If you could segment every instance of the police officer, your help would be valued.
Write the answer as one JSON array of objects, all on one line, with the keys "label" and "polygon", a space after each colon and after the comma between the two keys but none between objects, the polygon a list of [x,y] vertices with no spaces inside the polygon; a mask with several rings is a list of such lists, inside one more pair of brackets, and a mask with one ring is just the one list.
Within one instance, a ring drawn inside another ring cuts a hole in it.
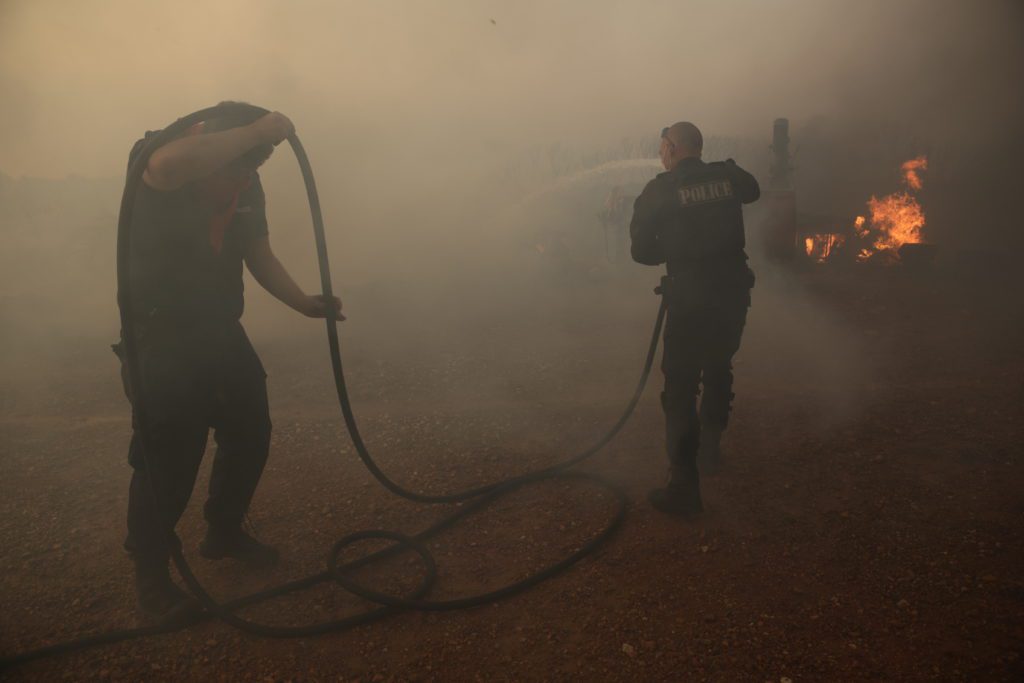
[{"label": "police officer", "polygon": [[[242,523],[267,459],[271,432],[264,370],[240,323],[243,307],[242,263],[261,286],[285,304],[308,317],[325,317],[331,307],[340,319],[341,302],[305,294],[270,249],[264,197],[257,169],[295,128],[287,117],[277,112],[255,118],[254,114],[212,118],[152,152],[135,197],[130,258],[131,306],[146,413],[147,451],[144,456],[137,414],[128,456],[133,469],[129,492],[126,548],[134,559],[138,605],[145,620],[163,622],[191,614],[197,605],[172,582],[169,573],[169,538],[165,525],[177,523],[191,495],[211,427],[217,446],[204,513],[209,528],[199,553],[209,559],[234,558],[254,566],[268,566],[278,561],[278,551],[243,532]],[[132,148],[129,165],[146,143],[143,138]],[[115,347],[123,359],[123,343]]]},{"label": "police officer", "polygon": [[[666,384],[661,399],[666,421],[666,445],[671,474],[667,487],[650,492],[649,501],[659,511],[685,517],[702,512],[697,464],[698,454],[709,469],[718,463],[720,438],[726,426],[731,406],[733,378],[731,360],[739,347],[754,278],[747,262],[741,204],[758,200],[761,191],[754,177],[731,161],[705,163],[702,158],[703,137],[694,123],[679,122],[662,131],[659,155],[666,171],[650,181],[636,200],[630,227],[632,259],[644,265],[667,265],[667,276],[662,279],[662,293],[668,305],[662,367]],[[701,383],[704,389],[698,415],[697,400]]]}]

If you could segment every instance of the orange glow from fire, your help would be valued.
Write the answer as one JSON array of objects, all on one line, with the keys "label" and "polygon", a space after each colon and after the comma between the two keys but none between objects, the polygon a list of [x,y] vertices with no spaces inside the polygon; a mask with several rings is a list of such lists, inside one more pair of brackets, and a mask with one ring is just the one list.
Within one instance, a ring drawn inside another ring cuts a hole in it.
[{"label": "orange glow from fire", "polygon": [[924,155],[918,157],[907,161],[902,164],[901,169],[904,175],[904,181],[910,189],[917,191],[921,189],[923,185],[919,173],[928,169],[927,159]]},{"label": "orange glow from fire", "polygon": [[831,256],[835,249],[841,246],[845,241],[845,236],[838,234],[819,234],[805,238],[804,244],[806,254],[812,258],[819,262],[824,262]]},{"label": "orange glow from fire", "polygon": [[903,180],[907,189],[879,198],[872,196],[867,203],[869,211],[869,218],[858,216],[854,224],[855,232],[861,239],[870,241],[870,246],[861,249],[857,256],[858,260],[866,260],[880,252],[894,252],[906,243],[918,243],[922,241],[922,231],[926,222],[923,210],[913,193],[921,189],[923,185],[920,174],[927,169],[927,157],[921,156],[904,162],[901,166]]},{"label": "orange glow from fire", "polygon": [[895,250],[907,243],[917,243],[921,241],[921,230],[925,223],[925,217],[920,205],[914,197],[905,192],[890,195],[881,199],[871,198],[868,203],[872,225],[878,233],[872,246],[876,250],[890,249]]}]

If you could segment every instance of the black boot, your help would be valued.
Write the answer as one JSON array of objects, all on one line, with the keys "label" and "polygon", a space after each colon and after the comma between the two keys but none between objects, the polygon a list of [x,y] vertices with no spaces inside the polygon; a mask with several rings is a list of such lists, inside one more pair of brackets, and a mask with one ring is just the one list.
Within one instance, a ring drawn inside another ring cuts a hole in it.
[{"label": "black boot", "polygon": [[199,549],[200,555],[208,559],[215,559],[232,558],[241,561],[254,568],[263,568],[273,566],[279,561],[280,555],[277,549],[261,542],[245,533],[241,528],[226,529],[209,526],[205,539],[200,544]]},{"label": "black boot", "polygon": [[670,480],[665,488],[652,490],[648,495],[648,499],[653,508],[663,513],[685,518],[693,517],[703,512],[702,502],[699,487],[699,479],[696,468],[673,467],[670,471]]},{"label": "black boot", "polygon": [[179,623],[183,625],[202,611],[200,603],[177,586],[170,577],[167,557],[143,557],[135,556],[134,560],[135,566],[135,585],[139,615],[144,622],[155,625],[171,625]]},{"label": "black boot", "polygon": [[716,474],[721,470],[722,464],[720,442],[724,430],[720,427],[704,423],[701,430],[700,443],[697,458],[701,471],[706,474]]}]

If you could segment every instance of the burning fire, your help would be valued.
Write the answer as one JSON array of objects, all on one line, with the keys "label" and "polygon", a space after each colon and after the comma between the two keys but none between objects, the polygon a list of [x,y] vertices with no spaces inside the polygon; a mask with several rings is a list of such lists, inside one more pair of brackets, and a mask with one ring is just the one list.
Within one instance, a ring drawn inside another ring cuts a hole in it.
[{"label": "burning fire", "polygon": [[807,255],[819,262],[824,262],[831,256],[833,252],[845,242],[845,236],[840,234],[818,234],[805,238],[805,250]]},{"label": "burning fire", "polygon": [[927,171],[927,159],[924,155],[907,161],[902,164],[901,169],[904,175],[904,180],[910,189],[917,191],[921,189],[923,184],[917,171]]},{"label": "burning fire", "polygon": [[898,193],[879,200],[873,197],[869,200],[868,204],[871,215],[871,223],[879,233],[873,244],[874,250],[891,249],[895,250],[906,243],[916,243],[921,241],[921,229],[925,223],[923,211],[915,198],[906,193]]},{"label": "burning fire", "polygon": [[[853,233],[860,246],[856,259],[862,261],[867,260],[883,252],[893,258],[898,249],[908,243],[918,243],[922,241],[922,230],[925,225],[925,215],[914,194],[924,186],[920,175],[928,168],[927,157],[920,156],[902,163],[901,168],[905,189],[879,199],[873,195],[867,202],[868,216],[856,216],[853,227]],[[804,247],[807,255],[819,262],[827,261],[847,240],[847,234],[815,234],[805,238]]]},{"label": "burning fire", "polygon": [[920,190],[923,186],[920,173],[927,170],[927,159],[924,155],[902,163],[901,168],[906,189],[886,196],[880,199],[872,196],[867,203],[870,219],[858,216],[854,224],[855,232],[862,240],[869,242],[869,246],[862,248],[858,256],[858,260],[866,260],[880,252],[894,252],[906,243],[918,243],[922,241],[921,231],[926,222],[924,213],[919,203],[912,193]]}]

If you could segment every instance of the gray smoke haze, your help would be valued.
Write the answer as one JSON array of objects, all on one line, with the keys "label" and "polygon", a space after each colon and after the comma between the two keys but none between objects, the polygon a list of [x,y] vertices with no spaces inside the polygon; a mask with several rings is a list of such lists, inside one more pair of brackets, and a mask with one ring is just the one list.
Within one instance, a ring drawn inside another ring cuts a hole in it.
[{"label": "gray smoke haze", "polygon": [[[612,161],[651,157],[660,127],[681,119],[693,120],[716,145],[706,156],[732,156],[766,180],[771,122],[780,115],[792,120],[801,206],[825,214],[850,217],[870,194],[894,191],[899,161],[923,150],[935,154],[924,202],[933,239],[949,243],[997,237],[1022,243],[1016,218],[1000,198],[1011,197],[1021,148],[1022,16],[1018,3],[926,0],[840,2],[812,0],[513,2],[454,0],[439,3],[234,0],[212,3],[67,2],[6,0],[0,4],[0,88],[5,108],[0,133],[0,214],[6,248],[0,282],[2,330],[6,348],[36,349],[41,339],[109,338],[117,329],[113,273],[114,225],[127,151],[142,133],[223,99],[244,100],[289,114],[309,151],[323,202],[336,285],[366,346],[443,350],[497,309],[508,319],[551,316],[595,295],[584,284],[597,281],[620,302],[649,308],[654,271],[626,265],[613,277],[584,257],[583,276],[555,285],[535,265],[535,245],[547,232],[592,224],[610,186],[653,176],[657,168],[634,170],[628,180],[597,174],[574,184],[572,177]],[[799,354],[843,344],[843,328],[772,278],[766,278],[747,344]],[[297,167],[286,149],[279,149],[264,171],[274,248],[307,290],[318,288],[307,211]],[[247,323],[257,336],[319,335],[319,326],[296,327],[290,313],[249,287]],[[835,387],[862,371],[854,348],[811,364]],[[553,321],[537,348],[572,336]],[[584,248],[597,255],[603,246],[591,238]],[[635,337],[641,346],[648,330],[640,324]]]}]

